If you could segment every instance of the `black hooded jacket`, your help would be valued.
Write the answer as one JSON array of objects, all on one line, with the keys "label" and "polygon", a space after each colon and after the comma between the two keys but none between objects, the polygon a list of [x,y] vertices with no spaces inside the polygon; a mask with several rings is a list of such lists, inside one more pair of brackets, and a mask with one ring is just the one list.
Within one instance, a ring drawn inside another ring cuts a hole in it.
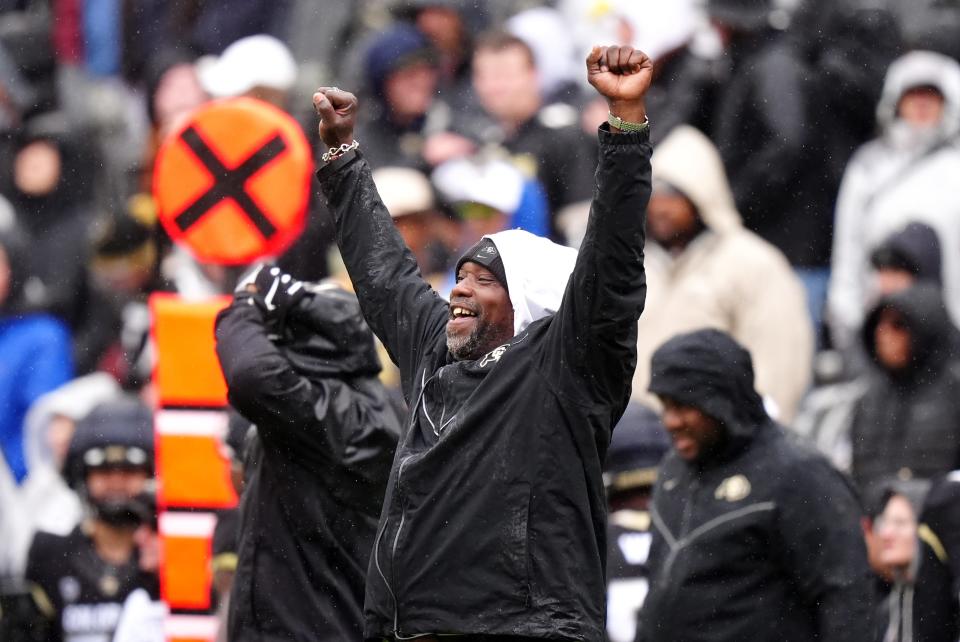
[{"label": "black hooded jacket", "polygon": [[[378,195],[363,155],[350,153],[317,172],[338,229],[338,243],[367,319],[400,367],[404,395],[411,409],[389,482],[367,584],[365,633],[368,639],[431,634],[479,634],[596,642],[604,640],[606,517],[602,467],[612,428],[627,405],[636,358],[636,325],[646,293],[643,266],[644,214],[650,190],[650,148],[646,133],[614,133],[600,129],[600,160],[589,226],[558,311],[532,323],[507,343],[478,360],[455,361],[448,351],[445,333],[449,305],[422,280],[414,257],[404,245]],[[437,437],[431,427],[431,415],[448,425]]]},{"label": "black hooded jacket", "polygon": [[[868,389],[856,406],[851,427],[852,449],[852,475],[859,489],[868,496],[874,493],[878,483],[892,476],[932,479],[960,467],[960,337],[946,310],[940,289],[935,285],[924,283],[881,299],[866,319],[861,334],[866,351],[874,360],[874,366],[867,379]],[[899,311],[911,335],[911,360],[907,367],[899,371],[885,370],[876,360],[874,335],[882,311],[888,308]]]},{"label": "black hooded jacket", "polygon": [[355,297],[337,288],[322,288],[311,293],[290,312],[284,333],[273,341],[264,313],[248,299],[238,299],[217,317],[217,351],[229,390],[230,404],[257,426],[258,441],[247,456],[246,484],[242,500],[238,565],[230,602],[229,635],[234,642],[360,640],[364,581],[383,494],[399,431],[398,420],[376,375],[380,371],[372,336],[362,318]]},{"label": "black hooded jacket", "polygon": [[796,446],[764,412],[762,401],[753,386],[753,372],[749,354],[723,332],[704,330],[672,338],[653,355],[650,391],[694,407],[720,422],[725,435],[719,446],[690,464],[671,451],[661,465],[653,499],[652,518],[654,533],[650,556],[651,587],[641,616],[643,642],[768,641],[862,642],[871,636],[870,573],[858,521],[860,512],[853,494],[840,475],[820,456]]}]

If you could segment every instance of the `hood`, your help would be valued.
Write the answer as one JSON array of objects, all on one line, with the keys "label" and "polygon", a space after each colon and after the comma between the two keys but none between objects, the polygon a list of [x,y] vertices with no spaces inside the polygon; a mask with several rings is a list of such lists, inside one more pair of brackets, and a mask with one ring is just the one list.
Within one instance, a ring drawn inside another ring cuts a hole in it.
[{"label": "hood", "polygon": [[760,426],[769,420],[761,398],[754,386],[754,372],[750,353],[726,333],[713,329],[704,329],[675,336],[656,350],[652,357],[649,390],[653,394],[670,397],[680,403],[694,407],[722,424],[731,443],[751,440]]},{"label": "hood", "polygon": [[887,237],[871,254],[871,262],[875,268],[886,267],[893,267],[905,270],[915,275],[918,279],[938,284],[942,284],[942,268],[941,247],[938,235],[932,227],[924,223],[913,222]]},{"label": "hood", "polygon": [[28,467],[31,471],[42,466],[58,467],[62,462],[55,462],[47,441],[47,432],[53,419],[57,416],[64,416],[76,422],[80,421],[96,406],[117,396],[120,390],[118,383],[111,375],[101,372],[78,378],[38,398],[31,407],[25,419],[25,437],[26,459]]},{"label": "hood", "polygon": [[277,341],[277,346],[298,373],[310,379],[319,379],[344,376],[348,377],[376,376],[380,371],[380,363],[376,351],[373,335],[364,320],[356,296],[332,284],[311,284],[309,293],[290,311],[283,335]]},{"label": "hood", "polygon": [[404,67],[413,61],[435,61],[435,55],[427,38],[416,28],[408,24],[399,24],[379,36],[367,50],[365,60],[365,73],[368,90],[380,101],[384,100],[384,84],[390,73]]},{"label": "hood", "polygon": [[687,125],[682,125],[673,129],[655,149],[651,161],[654,188],[657,182],[664,182],[682,193],[695,205],[702,220],[709,229],[719,233],[742,227],[741,218],[735,207],[731,188],[722,162],[716,147],[705,135],[695,128]]},{"label": "hood", "polygon": [[27,194],[17,187],[12,165],[6,172],[2,192],[11,202],[18,215],[22,227],[32,234],[41,234],[62,221],[78,215],[78,209],[92,201],[96,174],[102,163],[96,156],[97,145],[88,132],[72,129],[65,114],[58,112],[51,112],[33,118],[26,123],[15,140],[14,153],[19,154],[32,143],[41,142],[49,144],[58,152],[60,167],[58,180],[49,192],[41,195]]},{"label": "hood", "polygon": [[914,51],[903,56],[892,63],[887,72],[880,101],[877,107],[877,122],[886,136],[894,136],[897,129],[895,125],[897,105],[904,92],[917,86],[932,86],[937,88],[944,97],[944,110],[940,125],[936,127],[929,142],[935,144],[948,140],[960,132],[960,64],[944,55],[928,51]]},{"label": "hood", "polygon": [[518,334],[535,321],[555,313],[559,308],[577,257],[575,250],[522,230],[509,230],[485,236],[495,244],[502,258],[510,298],[514,313],[514,335]]},{"label": "hood", "polygon": [[953,324],[947,311],[940,286],[933,284],[922,283],[884,297],[877,303],[866,318],[861,331],[861,339],[869,355],[876,361],[876,356],[874,335],[881,311],[888,307],[897,310],[904,318],[913,340],[911,364],[898,377],[922,382],[926,376],[936,374],[939,365],[958,356],[960,344],[960,332]]}]

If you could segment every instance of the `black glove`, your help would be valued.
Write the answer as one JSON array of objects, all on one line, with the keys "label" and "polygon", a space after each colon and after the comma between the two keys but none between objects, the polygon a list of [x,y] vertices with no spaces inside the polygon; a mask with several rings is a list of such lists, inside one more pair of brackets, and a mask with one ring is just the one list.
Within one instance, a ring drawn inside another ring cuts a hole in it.
[{"label": "black glove", "polygon": [[270,264],[260,264],[239,281],[235,290],[235,300],[246,299],[250,305],[256,305],[265,313],[268,323],[277,332],[284,326],[287,314],[307,293],[302,282],[283,272],[280,268]]}]

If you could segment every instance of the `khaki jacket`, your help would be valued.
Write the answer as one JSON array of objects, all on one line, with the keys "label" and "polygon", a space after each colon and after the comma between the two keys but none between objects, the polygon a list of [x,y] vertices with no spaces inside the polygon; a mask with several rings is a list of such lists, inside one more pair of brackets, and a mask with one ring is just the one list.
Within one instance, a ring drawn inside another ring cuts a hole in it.
[{"label": "khaki jacket", "polygon": [[656,149],[652,160],[654,184],[662,180],[684,193],[696,206],[707,229],[675,258],[649,238],[646,244],[647,304],[639,323],[638,364],[633,382],[633,395],[642,401],[655,403],[647,391],[651,355],[657,347],[675,334],[709,326],[728,332],[750,351],[755,369],[756,387],[769,406],[772,400],[780,422],[791,422],[810,380],[813,351],[813,334],[803,287],[779,250],[742,226],[721,161],[715,147],[703,134],[689,126],[676,127]]}]

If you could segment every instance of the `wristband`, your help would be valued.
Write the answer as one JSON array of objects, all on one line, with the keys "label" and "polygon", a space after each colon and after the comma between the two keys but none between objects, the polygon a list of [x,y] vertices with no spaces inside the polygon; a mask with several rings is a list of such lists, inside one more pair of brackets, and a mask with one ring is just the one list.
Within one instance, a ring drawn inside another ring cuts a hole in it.
[{"label": "wristband", "polygon": [[643,131],[649,128],[649,119],[645,119],[644,123],[636,123],[623,120],[623,119],[608,112],[608,118],[607,120],[610,126],[618,129],[623,132],[638,132]]}]

